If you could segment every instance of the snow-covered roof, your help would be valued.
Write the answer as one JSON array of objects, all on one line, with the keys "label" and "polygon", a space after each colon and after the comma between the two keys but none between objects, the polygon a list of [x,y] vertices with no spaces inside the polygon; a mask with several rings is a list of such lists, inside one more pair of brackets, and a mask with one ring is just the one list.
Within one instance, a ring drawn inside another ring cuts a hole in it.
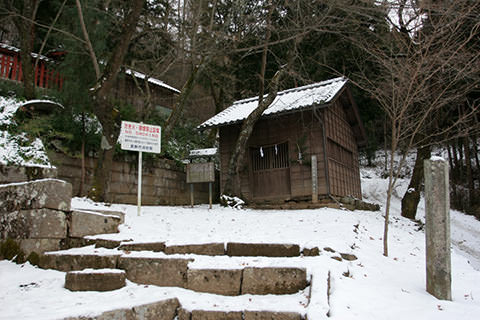
[{"label": "snow-covered roof", "polygon": [[[0,48],[1,48],[18,53],[22,50],[13,46],[8,45],[4,43],[0,43]],[[41,60],[43,60],[52,63],[55,61],[43,55],[40,55],[36,53],[31,53],[31,56],[36,59],[38,58]]]},{"label": "snow-covered roof", "polygon": [[[154,85],[162,87],[175,92],[178,93],[180,93],[181,92],[177,89],[173,87],[168,85],[162,81],[158,79],[152,77],[148,77],[148,82],[154,84]],[[134,76],[137,78],[144,80],[146,76],[146,75],[140,72],[134,70],[128,69],[126,69],[125,73],[129,75],[133,75]]]},{"label": "snow-covered roof", "polygon": [[[271,105],[263,112],[262,117],[266,116],[273,115],[306,108],[316,105],[317,106],[327,104],[337,95],[346,84],[348,80],[344,77],[340,77],[325,81],[283,91],[278,92],[277,96]],[[231,106],[201,124],[198,128],[204,128],[215,127],[240,122],[247,118],[250,114],[258,105],[258,96],[246,99],[237,101]]]},{"label": "snow-covered roof", "polygon": [[50,108],[57,107],[64,109],[64,106],[59,103],[56,102],[51,100],[39,99],[32,99],[34,100],[30,100],[23,102],[20,103],[20,107],[38,106],[46,108]]}]

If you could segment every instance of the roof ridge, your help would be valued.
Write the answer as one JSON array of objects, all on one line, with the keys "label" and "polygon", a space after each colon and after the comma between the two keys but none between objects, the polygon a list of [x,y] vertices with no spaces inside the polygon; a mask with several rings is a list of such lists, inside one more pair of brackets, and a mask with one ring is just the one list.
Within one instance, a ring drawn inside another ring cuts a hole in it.
[{"label": "roof ridge", "polygon": [[[277,96],[285,95],[286,94],[297,91],[301,91],[309,89],[328,85],[334,82],[343,81],[349,80],[346,77],[342,76],[338,77],[306,85],[298,87],[286,89],[281,91],[277,93]],[[235,101],[234,101],[232,105],[247,103],[252,101],[259,98],[257,97],[259,96],[255,96],[251,97]],[[269,95],[265,93],[264,98],[268,96]]]},{"label": "roof ridge", "polygon": [[[280,114],[284,112],[302,109],[309,106],[326,104],[332,100],[336,95],[347,83],[348,79],[344,77],[338,77],[332,79],[282,91],[278,93],[276,98],[268,108],[262,113],[262,117],[267,115]],[[234,102],[232,105],[202,123],[198,128],[203,128],[217,126],[242,121],[247,118],[250,113],[258,106],[258,97],[253,97]]]}]

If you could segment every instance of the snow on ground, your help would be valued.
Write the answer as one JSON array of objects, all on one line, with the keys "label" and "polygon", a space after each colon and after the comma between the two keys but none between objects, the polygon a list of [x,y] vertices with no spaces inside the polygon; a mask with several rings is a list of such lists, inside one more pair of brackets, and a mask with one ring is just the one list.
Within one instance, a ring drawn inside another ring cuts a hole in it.
[{"label": "snow on ground", "polygon": [[[480,222],[474,218],[451,210],[452,232],[452,301],[440,301],[425,292],[425,237],[421,225],[400,216],[400,200],[408,185],[408,180],[400,179],[395,187],[392,205],[392,215],[389,239],[389,257],[382,256],[383,212],[351,211],[324,208],[313,210],[257,210],[224,208],[216,205],[210,211],[205,204],[194,208],[164,206],[144,207],[139,217],[135,206],[119,204],[107,206],[81,198],[74,198],[71,203],[73,208],[122,210],[126,213],[125,223],[120,228],[120,233],[97,236],[104,239],[131,240],[138,242],[165,241],[168,245],[217,242],[294,243],[304,248],[319,247],[322,251],[319,257],[273,258],[259,257],[210,257],[191,255],[185,256],[194,259],[189,268],[219,267],[236,269],[248,266],[286,266],[305,267],[312,280],[312,287],[293,295],[281,296],[252,296],[226,297],[218,295],[192,292],[186,289],[139,285],[128,281],[126,287],[110,292],[71,292],[63,287],[66,273],[50,270],[42,270],[27,264],[19,265],[0,260],[0,319],[61,319],[67,316],[84,315],[92,316],[107,310],[127,307],[177,297],[185,309],[291,311],[307,314],[309,319],[326,319],[327,311],[335,319],[477,319],[480,312],[480,274],[479,270]],[[364,200],[384,205],[387,180],[380,178],[380,169],[363,168],[361,172]],[[88,252],[120,254],[117,250],[97,249],[90,247],[70,250],[77,253]],[[331,259],[340,253],[354,253],[359,260],[341,262]],[[167,256],[161,253],[133,252],[129,255]],[[424,200],[419,205],[418,217],[424,221]],[[329,303],[327,299],[327,277],[330,272],[331,287]],[[325,251],[326,247],[334,248],[335,253]],[[311,289],[312,295],[309,304],[307,297]]]}]

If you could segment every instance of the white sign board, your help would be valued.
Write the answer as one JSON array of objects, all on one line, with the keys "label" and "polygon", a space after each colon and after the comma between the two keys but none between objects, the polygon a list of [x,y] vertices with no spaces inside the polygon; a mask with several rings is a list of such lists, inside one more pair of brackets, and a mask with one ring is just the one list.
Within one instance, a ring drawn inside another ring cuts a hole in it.
[{"label": "white sign board", "polygon": [[121,138],[121,149],[126,150],[144,152],[156,153],[160,153],[161,149],[161,127],[157,126],[140,123],[131,122],[127,121],[122,121],[121,132],[120,134]]}]

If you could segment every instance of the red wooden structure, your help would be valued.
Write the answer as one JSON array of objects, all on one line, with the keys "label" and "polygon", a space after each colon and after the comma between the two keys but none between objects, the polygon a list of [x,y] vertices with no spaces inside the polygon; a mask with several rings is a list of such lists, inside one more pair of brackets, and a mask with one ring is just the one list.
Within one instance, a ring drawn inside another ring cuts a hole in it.
[{"label": "red wooden structure", "polygon": [[[60,90],[62,89],[64,79],[62,75],[53,68],[55,61],[45,56],[32,53],[33,60],[38,59],[38,63],[35,72],[35,83],[37,87]],[[23,81],[22,71],[20,57],[20,49],[15,47],[0,43],[0,79],[7,79],[20,82]]]}]

